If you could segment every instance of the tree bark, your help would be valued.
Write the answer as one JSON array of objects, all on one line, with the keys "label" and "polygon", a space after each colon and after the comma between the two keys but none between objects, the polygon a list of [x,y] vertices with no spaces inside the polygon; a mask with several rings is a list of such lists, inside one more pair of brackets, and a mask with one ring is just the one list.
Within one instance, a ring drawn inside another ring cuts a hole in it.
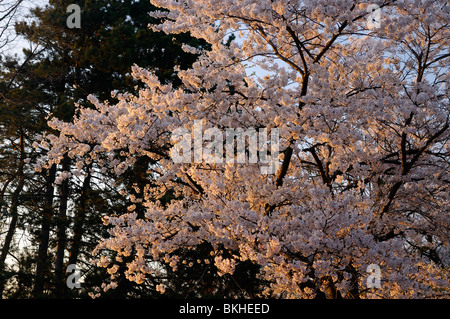
[{"label": "tree bark", "polygon": [[49,238],[51,222],[53,215],[54,184],[56,175],[56,164],[53,164],[49,170],[47,178],[46,185],[45,202],[43,210],[40,240],[39,245],[36,269],[35,278],[35,284],[33,290],[33,296],[36,298],[41,296],[43,292],[44,288],[44,282],[45,280],[44,275],[46,266],[48,266],[47,261],[48,257],[47,253],[49,244]]},{"label": "tree bark", "polygon": [[16,228],[18,220],[18,213],[19,197],[22,190],[24,186],[25,181],[23,176],[20,176],[18,184],[15,190],[12,195],[11,200],[10,213],[11,217],[11,221],[5,238],[0,257],[0,297],[1,299],[4,290],[4,286],[7,279],[2,276],[5,266],[6,258],[10,250],[11,245],[12,241]]},{"label": "tree bark", "polygon": [[76,264],[78,261],[79,254],[81,246],[81,242],[83,233],[83,228],[85,220],[86,213],[87,207],[88,194],[90,189],[91,175],[89,171],[91,166],[89,164],[87,175],[84,180],[80,194],[78,208],[75,212],[73,234],[68,264]]},{"label": "tree bark", "polygon": [[19,197],[23,189],[25,183],[24,170],[24,161],[25,157],[24,146],[24,136],[22,131],[20,129],[20,145],[19,143],[20,155],[19,166],[16,175],[18,179],[18,183],[14,191],[11,196],[10,213],[11,219],[6,236],[5,238],[0,256],[0,300],[2,297],[6,280],[6,279],[3,275],[5,268],[6,264],[6,258],[10,250],[13,238],[16,228],[18,220],[18,215]]},{"label": "tree bark", "polygon": [[[57,243],[55,265],[55,279],[56,297],[64,297],[65,293],[64,268],[64,256],[66,245],[67,212],[67,207],[69,192],[69,179],[65,179],[59,187],[60,203],[57,222]],[[62,166],[62,170],[66,171],[70,170],[70,159],[67,155],[63,157]]]}]

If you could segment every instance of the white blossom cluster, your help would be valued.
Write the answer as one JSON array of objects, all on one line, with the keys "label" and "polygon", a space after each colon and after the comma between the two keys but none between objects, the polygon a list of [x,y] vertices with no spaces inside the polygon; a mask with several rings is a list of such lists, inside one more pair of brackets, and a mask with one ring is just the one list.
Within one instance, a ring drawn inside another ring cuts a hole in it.
[{"label": "white blossom cluster", "polygon": [[[119,256],[133,256],[125,275],[139,284],[158,270],[148,260],[167,263],[175,270],[184,260],[174,252],[181,248],[193,248],[205,241],[213,247],[213,261],[220,275],[232,274],[239,263],[248,260],[261,266],[260,277],[270,283],[263,295],[293,298],[312,298],[322,293],[329,297],[440,297],[449,295],[449,153],[450,7],[446,0],[373,1],[383,12],[380,28],[369,30],[366,25],[368,2],[351,0],[242,0],[151,0],[153,4],[164,9],[152,14],[165,22],[153,28],[168,33],[190,32],[192,36],[204,39],[212,46],[208,51],[185,46],[185,50],[200,55],[190,70],[176,70],[183,84],[179,89],[162,83],[148,70],[133,66],[132,77],[147,84],[137,95],[112,93],[118,102],[112,105],[90,98],[94,108],[79,108],[77,116],[71,124],[52,118],[48,124],[60,134],[44,136],[40,146],[49,150],[40,167],[59,162],[66,153],[77,161],[76,168],[60,177],[82,176],[84,167],[123,174],[140,156],[149,156],[155,164],[150,167],[151,185],[137,191],[130,200],[146,207],[145,217],[137,217],[135,205],[104,220],[110,227],[110,237],[99,243],[95,253],[113,249]],[[261,175],[259,164],[173,163],[170,158],[171,132],[181,127],[191,130],[194,122],[199,120],[205,128],[277,128],[280,133],[279,171],[271,175]],[[379,264],[382,273],[381,288],[369,291],[364,283],[368,264]],[[97,264],[107,268],[113,280],[118,268],[114,261],[103,257]],[[159,201],[168,190],[173,190],[177,197],[169,203]],[[248,70],[255,64],[265,75],[259,77]],[[234,33],[238,39],[227,44],[228,37]],[[164,293],[164,285],[158,285],[158,291]]]}]

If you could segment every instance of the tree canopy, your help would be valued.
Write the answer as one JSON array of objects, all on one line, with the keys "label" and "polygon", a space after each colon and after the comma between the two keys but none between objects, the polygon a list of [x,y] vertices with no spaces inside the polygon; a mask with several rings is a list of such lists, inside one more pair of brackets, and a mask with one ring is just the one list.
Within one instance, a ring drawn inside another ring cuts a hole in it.
[{"label": "tree canopy", "polygon": [[[49,196],[55,186],[61,195],[42,197],[42,230],[47,217],[54,221],[56,262],[50,269],[58,270],[58,248],[63,244],[67,226],[80,233],[93,257],[82,259],[97,275],[85,277],[89,287],[84,293],[96,298],[115,296],[282,298],[449,298],[449,120],[450,5],[444,0],[350,1],[294,0],[222,1],[214,0],[151,0],[151,8],[137,1],[97,1],[93,11],[83,13],[85,28],[50,33],[45,24],[19,25],[19,29],[52,48],[36,64],[55,74],[47,79],[51,88],[39,90],[55,100],[49,103],[47,127],[35,138],[33,168],[47,177],[41,184]],[[65,7],[55,0],[48,9],[34,11],[40,20]],[[9,192],[22,192],[23,169],[19,165]],[[16,137],[16,158],[26,159]],[[132,12],[143,19],[137,32]],[[94,232],[86,232],[87,215],[91,218]],[[56,273],[54,281],[57,292],[59,279]],[[8,214],[14,216],[14,200]],[[74,216],[69,209],[73,197]],[[80,191],[66,193],[71,187]]]}]

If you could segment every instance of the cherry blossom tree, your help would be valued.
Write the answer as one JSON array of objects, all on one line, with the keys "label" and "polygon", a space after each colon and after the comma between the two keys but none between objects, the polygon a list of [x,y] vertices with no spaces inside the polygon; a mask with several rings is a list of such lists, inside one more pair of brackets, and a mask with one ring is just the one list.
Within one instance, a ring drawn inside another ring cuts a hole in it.
[{"label": "cherry blossom tree", "polygon": [[[60,179],[83,173],[83,166],[90,165],[92,170],[113,170],[120,176],[140,157],[150,157],[150,182],[132,194],[122,193],[136,204],[104,220],[110,227],[110,236],[101,241],[94,253],[99,256],[98,264],[109,269],[111,280],[103,289],[113,288],[119,259],[132,256],[125,273],[129,280],[142,283],[157,272],[153,262],[166,263],[175,271],[183,262],[183,256],[175,253],[181,249],[193,249],[204,242],[212,246],[211,257],[219,275],[232,274],[241,263],[250,261],[260,267],[258,276],[268,283],[261,295],[268,297],[301,298],[448,297],[449,233],[449,62],[450,8],[446,0],[363,1],[283,0],[272,1],[200,0],[150,0],[162,10],[153,15],[164,22],[154,29],[173,34],[187,32],[210,43],[210,50],[201,51],[185,45],[185,51],[201,54],[191,69],[177,71],[183,85],[177,88],[159,81],[150,71],[135,65],[132,70],[133,77],[147,84],[137,95],[112,93],[118,102],[112,105],[90,96],[93,108],[80,107],[72,124],[51,117],[48,124],[59,133],[46,135],[40,144],[49,150],[40,167],[60,163],[65,153],[77,163],[77,169],[61,175]],[[280,137],[278,170],[273,174],[261,174],[260,163],[220,163],[200,162],[174,163],[169,154],[175,143],[171,133],[180,128],[191,130],[200,120],[204,129],[254,128],[277,129]],[[372,263],[380,268],[381,288],[371,288],[366,284],[368,267]],[[380,26],[368,28],[369,5],[377,5],[381,12]],[[175,194],[170,202],[160,200],[169,189]],[[145,206],[145,217],[134,212],[137,204]],[[163,280],[156,288],[164,294],[165,285]],[[116,251],[116,260],[104,252]],[[227,42],[231,34],[237,40]],[[207,264],[209,259],[197,261]]]}]

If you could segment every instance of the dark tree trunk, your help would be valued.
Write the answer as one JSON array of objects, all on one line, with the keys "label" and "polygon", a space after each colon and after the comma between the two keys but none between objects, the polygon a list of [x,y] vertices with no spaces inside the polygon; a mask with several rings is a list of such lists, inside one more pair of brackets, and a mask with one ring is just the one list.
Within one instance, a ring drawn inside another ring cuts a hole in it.
[{"label": "dark tree trunk", "polygon": [[[5,239],[3,245],[0,256],[0,300],[2,297],[5,285],[7,279],[4,275],[5,265],[7,256],[10,251],[11,246],[13,238],[16,228],[18,220],[19,214],[18,216],[19,197],[23,189],[25,183],[24,170],[24,161],[25,157],[24,146],[24,137],[22,132],[20,132],[20,157],[18,170],[16,175],[18,179],[18,183],[14,191],[11,196],[10,213],[11,219]],[[8,181],[7,184],[8,185],[10,181]],[[4,189],[6,192],[6,187]],[[2,192],[2,196],[4,195]]]},{"label": "dark tree trunk", "polygon": [[88,195],[90,188],[91,175],[89,171],[91,166],[89,165],[87,169],[88,171],[83,183],[79,198],[78,209],[76,209],[75,214],[74,222],[73,233],[69,258],[69,264],[76,264],[78,261],[83,233],[83,228],[85,220],[87,205]]},{"label": "dark tree trunk", "polygon": [[[69,180],[68,178],[63,181],[59,187],[60,203],[57,222],[57,244],[55,264],[55,273],[56,297],[64,297],[65,293],[64,268],[64,256],[66,245],[67,212],[67,206],[69,194]],[[70,159],[66,154],[62,162],[62,171],[70,171]]]},{"label": "dark tree trunk", "polygon": [[21,175],[17,186],[11,197],[11,204],[10,209],[11,221],[4,241],[0,257],[0,298],[2,298],[4,287],[6,280],[2,275],[5,269],[6,258],[10,250],[11,245],[14,234],[16,229],[18,218],[18,212],[19,196],[23,188],[24,184],[24,179]]},{"label": "dark tree trunk", "polygon": [[33,295],[35,298],[41,296],[44,290],[44,284],[45,280],[44,276],[45,272],[45,269],[48,265],[47,261],[48,259],[48,252],[50,229],[53,213],[54,185],[56,174],[56,164],[53,164],[49,170],[47,178],[46,185],[45,202],[43,210],[41,230],[38,254],[36,265],[35,282],[33,290]]}]

